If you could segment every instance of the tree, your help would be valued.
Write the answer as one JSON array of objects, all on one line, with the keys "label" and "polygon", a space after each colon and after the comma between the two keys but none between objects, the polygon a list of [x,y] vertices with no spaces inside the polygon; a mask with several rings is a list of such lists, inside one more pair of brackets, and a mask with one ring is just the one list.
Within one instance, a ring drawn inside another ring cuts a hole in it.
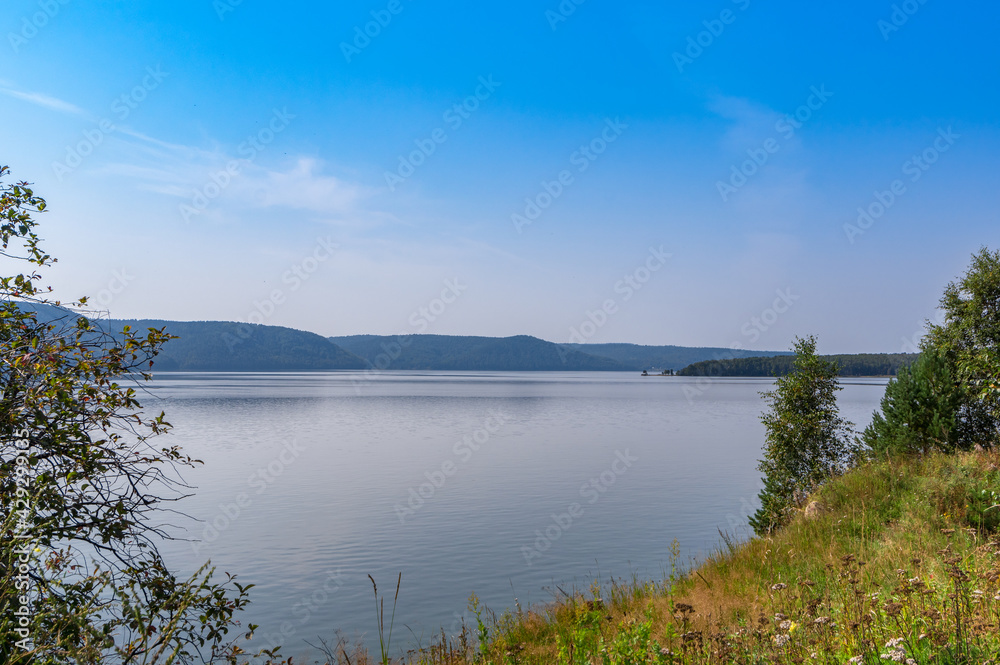
[{"label": "tree", "polygon": [[942,324],[930,324],[922,347],[942,354],[950,366],[962,396],[962,403],[957,415],[959,435],[964,446],[979,444],[987,447],[998,444],[998,426],[1000,422],[1000,251],[992,252],[984,247],[972,257],[972,262],[965,275],[959,281],[949,283],[939,304],[945,315]]},{"label": "tree", "polygon": [[963,394],[945,355],[934,349],[926,349],[910,367],[902,367],[895,378],[889,382],[881,402],[881,413],[875,412],[872,422],[862,435],[862,441],[874,454],[926,453],[934,449],[949,452],[970,447],[959,418],[963,407]]},{"label": "tree", "polygon": [[[0,536],[0,663],[100,663],[219,662],[235,662],[241,651],[227,634],[238,625],[235,614],[248,603],[246,589],[229,578],[225,584],[213,583],[211,572],[179,580],[160,557],[156,543],[166,536],[164,503],[181,499],[188,488],[175,479],[174,468],[198,463],[174,446],[157,448],[151,440],[170,428],[163,415],[145,415],[137,398],[137,382],[149,379],[155,356],[170,336],[163,330],[151,329],[141,334],[127,328],[115,335],[46,297],[51,289],[38,286],[41,270],[55,261],[41,249],[34,216],[45,211],[45,202],[24,182],[6,185],[0,180],[0,255],[5,263],[24,260],[31,271],[0,278],[0,497],[2,532]],[[70,304],[84,309],[86,298]],[[9,171],[0,167],[0,179]]]},{"label": "tree", "polygon": [[760,393],[769,403],[770,410],[761,417],[767,431],[763,457],[757,468],[764,473],[764,488],[760,493],[761,507],[749,520],[757,535],[763,535],[786,523],[797,500],[832,476],[845,470],[857,453],[852,424],[839,416],[835,394],[841,389],[836,377],[838,369],[836,363],[823,360],[816,355],[816,340],[811,336],[804,339],[797,338],[794,345],[795,356],[792,373],[777,379],[775,390]]}]

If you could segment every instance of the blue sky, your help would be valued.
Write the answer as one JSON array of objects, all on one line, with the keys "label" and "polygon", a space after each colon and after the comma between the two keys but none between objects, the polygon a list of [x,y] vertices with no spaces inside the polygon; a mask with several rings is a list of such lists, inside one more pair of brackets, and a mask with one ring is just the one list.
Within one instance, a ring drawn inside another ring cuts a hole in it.
[{"label": "blue sky", "polygon": [[0,160],[50,201],[41,230],[59,263],[47,276],[63,300],[86,295],[113,316],[265,322],[332,335],[363,333],[529,334],[550,340],[787,349],[795,335],[816,334],[824,352],[900,351],[932,316],[941,291],[982,244],[997,249],[999,49],[993,30],[1000,8],[928,1],[819,3],[717,0],[712,2],[513,2],[463,6],[414,0],[294,4],[277,14],[275,4],[230,0],[167,3],[37,0],[6,3],[2,33]]}]

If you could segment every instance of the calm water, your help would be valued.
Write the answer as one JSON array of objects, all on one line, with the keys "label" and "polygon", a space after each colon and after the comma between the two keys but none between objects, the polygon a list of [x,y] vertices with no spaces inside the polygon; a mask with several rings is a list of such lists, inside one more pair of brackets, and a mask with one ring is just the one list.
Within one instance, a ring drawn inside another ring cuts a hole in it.
[{"label": "calm water", "polygon": [[[746,520],[760,486],[756,463],[765,432],[758,419],[764,404],[757,393],[772,385],[767,379],[719,379],[704,385],[691,378],[641,377],[634,373],[529,373],[385,372],[374,379],[355,372],[247,374],[158,373],[149,409],[164,409],[175,428],[169,438],[206,464],[183,475],[198,491],[180,507],[205,523],[188,523],[190,543],[171,543],[163,550],[174,567],[192,571],[206,560],[257,585],[248,619],[261,625],[254,644],[284,643],[286,655],[301,653],[318,637],[333,638],[335,631],[370,642],[376,631],[370,573],[391,600],[398,572],[403,572],[393,645],[411,647],[441,630],[456,632],[472,591],[494,609],[549,601],[556,589],[587,588],[597,576],[661,579],[669,569],[671,541],[679,540],[683,565],[715,548],[720,528],[746,535]],[[843,416],[865,426],[884,391],[884,379],[846,380],[839,399]]]}]

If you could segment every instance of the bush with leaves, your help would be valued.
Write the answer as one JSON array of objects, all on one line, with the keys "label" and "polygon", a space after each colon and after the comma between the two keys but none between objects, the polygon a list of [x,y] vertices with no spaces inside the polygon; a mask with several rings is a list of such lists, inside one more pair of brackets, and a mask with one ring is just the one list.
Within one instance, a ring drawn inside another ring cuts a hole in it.
[{"label": "bush with leaves", "polygon": [[835,395],[841,388],[837,379],[837,365],[816,356],[816,339],[811,336],[804,339],[796,339],[793,349],[795,353],[794,370],[789,374],[776,380],[775,390],[760,393],[770,402],[770,410],[761,417],[767,431],[764,455],[757,468],[764,473],[764,487],[759,495],[762,505],[750,519],[750,524],[758,535],[764,535],[786,523],[798,498],[804,496],[833,475],[841,473],[852,463],[858,452],[852,424],[839,416]]},{"label": "bush with leaves", "polygon": [[[176,468],[198,463],[173,446],[156,448],[151,439],[170,428],[163,415],[143,414],[136,390],[141,380],[149,380],[155,354],[170,337],[164,330],[151,329],[141,334],[127,328],[112,335],[89,319],[46,298],[51,289],[39,286],[39,271],[55,261],[41,249],[34,218],[47,207],[26,183],[0,183],[0,262],[25,262],[31,271],[0,277],[0,544],[0,663],[151,663],[236,662],[243,653],[237,643],[237,613],[248,604],[247,589],[229,578],[221,584],[212,581],[211,571],[182,580],[170,571],[158,553],[157,542],[167,537],[164,504],[181,499],[188,488],[176,478]],[[86,307],[86,298],[69,304],[76,311]],[[9,171],[0,166],[0,179]]]}]

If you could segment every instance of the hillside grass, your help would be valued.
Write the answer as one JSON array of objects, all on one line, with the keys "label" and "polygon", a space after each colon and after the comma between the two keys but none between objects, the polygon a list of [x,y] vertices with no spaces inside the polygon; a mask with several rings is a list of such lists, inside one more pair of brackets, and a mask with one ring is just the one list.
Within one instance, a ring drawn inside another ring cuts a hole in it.
[{"label": "hillside grass", "polygon": [[[435,644],[409,652],[404,662],[450,665],[469,663],[511,664],[754,663],[1000,663],[1000,452],[979,452],[871,462],[827,483],[810,499],[816,502],[807,517],[804,510],[787,527],[769,537],[738,544],[725,539],[719,550],[687,574],[673,574],[661,581],[618,580],[542,607],[512,610],[498,616],[471,601],[478,623],[456,637],[442,636]],[[342,644],[329,650],[330,662],[361,665],[375,660]]]}]

